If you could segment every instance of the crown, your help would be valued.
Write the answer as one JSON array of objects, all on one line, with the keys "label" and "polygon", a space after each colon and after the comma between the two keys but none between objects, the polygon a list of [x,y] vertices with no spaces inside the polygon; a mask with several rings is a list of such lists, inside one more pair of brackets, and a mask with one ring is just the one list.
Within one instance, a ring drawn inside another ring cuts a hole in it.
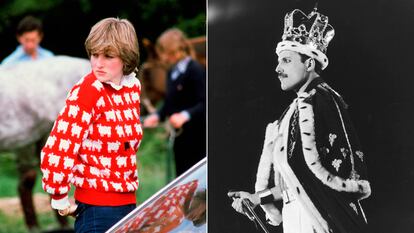
[{"label": "crown", "polygon": [[282,38],[282,42],[279,43],[275,52],[278,54],[283,50],[291,50],[303,53],[317,60],[321,63],[323,69],[327,67],[328,63],[328,59],[326,56],[327,48],[329,43],[333,38],[335,33],[333,27],[328,22],[328,17],[319,13],[315,7],[313,11],[308,15],[307,15],[300,10],[296,9],[286,14],[284,24],[284,32]]}]

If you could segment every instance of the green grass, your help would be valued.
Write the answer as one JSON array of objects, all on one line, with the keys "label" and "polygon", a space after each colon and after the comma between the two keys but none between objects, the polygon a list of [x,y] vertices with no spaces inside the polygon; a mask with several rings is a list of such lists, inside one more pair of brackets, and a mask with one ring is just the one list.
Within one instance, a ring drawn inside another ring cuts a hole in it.
[{"label": "green grass", "polygon": [[[174,165],[168,158],[170,155],[168,151],[167,136],[163,128],[156,128],[154,129],[146,129],[144,132],[144,137],[137,154],[137,159],[138,173],[140,182],[137,194],[138,204],[143,202],[167,184],[172,177],[167,177],[167,171],[168,165],[174,171]],[[0,197],[13,197],[17,196],[18,174],[16,170],[15,157],[13,153],[0,153]],[[5,215],[0,210],[0,233],[14,233],[27,232],[22,217],[10,217]],[[38,215],[38,219],[41,225],[42,229],[47,229],[54,228],[58,226],[54,217],[52,212]],[[37,192],[44,193],[41,187],[41,178],[40,169],[34,190]]]},{"label": "green grass", "polygon": [[[11,217],[4,214],[0,211],[0,233],[26,233],[28,232],[25,226],[24,221],[22,217]],[[46,212],[48,213],[43,213],[37,215],[40,226],[42,226],[42,231],[46,231],[60,228],[56,220],[55,219],[53,212]],[[74,220],[73,218],[69,218],[69,225],[72,226],[74,225]]]},{"label": "green grass", "polygon": [[168,147],[166,131],[162,128],[157,128],[153,129],[147,129],[144,133],[143,141],[137,154],[138,168],[138,174],[140,182],[137,197],[138,203],[141,203],[156,192],[170,181],[170,179],[175,177],[174,173],[172,177],[167,177],[167,172],[168,166],[175,172],[173,161],[167,159],[171,156]]}]

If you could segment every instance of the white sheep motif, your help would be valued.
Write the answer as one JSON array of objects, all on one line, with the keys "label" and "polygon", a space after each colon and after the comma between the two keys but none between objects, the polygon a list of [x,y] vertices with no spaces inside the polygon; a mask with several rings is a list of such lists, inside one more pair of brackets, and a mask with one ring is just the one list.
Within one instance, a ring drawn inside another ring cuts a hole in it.
[{"label": "white sheep motif", "polygon": [[75,143],[73,151],[73,154],[77,154],[78,153],[80,148],[80,144],[79,143]]},{"label": "white sheep motif", "polygon": [[142,128],[140,124],[136,123],[135,125],[134,123],[134,127],[138,135],[142,135]]},{"label": "white sheep motif", "polygon": [[115,191],[122,192],[123,190],[121,183],[116,183],[111,181],[110,183],[114,189]]},{"label": "white sheep motif", "polygon": [[49,166],[52,166],[57,167],[59,164],[60,157],[52,153],[50,153],[49,156],[48,160]]},{"label": "white sheep motif", "polygon": [[97,187],[96,178],[92,179],[90,179],[86,178],[87,181],[89,185],[89,187],[94,188],[96,189]]},{"label": "white sheep motif", "polygon": [[119,121],[123,121],[123,120],[120,110],[116,110],[116,114],[117,118]]},{"label": "white sheep motif", "polygon": [[58,133],[63,132],[61,133],[66,133],[69,123],[70,122],[67,122],[61,119],[61,120],[58,121],[57,131]]},{"label": "white sheep motif", "polygon": [[55,143],[57,138],[54,136],[49,136],[46,142],[45,147],[52,148]]},{"label": "white sheep motif", "polygon": [[102,141],[100,140],[96,140],[92,141],[92,151],[96,151],[95,150],[99,152],[101,151],[102,147]]},{"label": "white sheep motif", "polygon": [[95,176],[100,177],[101,175],[100,174],[100,170],[95,167],[90,167],[90,173]]},{"label": "white sheep motif", "polygon": [[68,169],[73,167],[74,163],[74,159],[70,158],[67,156],[65,156],[64,159],[64,169]]},{"label": "white sheep motif", "polygon": [[109,187],[107,181],[103,180],[101,180],[102,184],[103,188],[104,186],[105,191],[108,191],[109,189]]},{"label": "white sheep motif", "polygon": [[41,170],[43,174],[44,179],[48,180],[49,178],[50,170],[48,169],[41,169]]},{"label": "white sheep motif", "polygon": [[108,153],[114,152],[118,152],[120,144],[122,143],[119,142],[108,142],[107,147],[107,148]]},{"label": "white sheep motif", "polygon": [[64,151],[66,154],[72,142],[69,140],[61,139],[59,145],[59,151]]},{"label": "white sheep motif", "polygon": [[59,183],[59,184],[63,182],[63,180],[64,176],[65,176],[63,172],[57,173],[58,172],[53,172],[53,183]]},{"label": "white sheep motif", "polygon": [[109,157],[100,156],[99,158],[100,162],[102,165],[103,166],[109,168],[111,167],[111,158]]},{"label": "white sheep motif", "polygon": [[79,173],[84,174],[85,165],[83,164],[78,164],[74,167],[73,171],[76,172],[74,171],[79,171]]},{"label": "white sheep motif", "polygon": [[132,129],[131,125],[125,125],[124,128],[125,128],[125,132],[127,136],[132,136]]},{"label": "white sheep motif", "polygon": [[105,102],[103,97],[100,97],[97,102],[97,106],[98,108],[105,107]]},{"label": "white sheep motif", "polygon": [[89,124],[91,119],[91,114],[87,113],[89,112],[83,111],[82,118],[82,122],[86,122],[84,123]]},{"label": "white sheep motif", "polygon": [[126,183],[127,185],[127,189],[130,193],[131,192],[135,190],[132,184],[128,182]]},{"label": "white sheep motif", "polygon": [[99,91],[100,91],[104,88],[102,83],[98,80],[95,80],[92,84],[93,88],[94,87]]},{"label": "white sheep motif", "polygon": [[86,149],[91,151],[92,149],[92,141],[88,139],[87,139],[83,141],[82,146],[83,149]]},{"label": "white sheep motif", "polygon": [[139,115],[137,109],[135,108],[134,107],[133,112],[134,116],[138,119],[139,119]]},{"label": "white sheep motif", "polygon": [[119,105],[123,105],[124,104],[122,98],[122,96],[114,94],[113,93],[112,98],[117,106]]},{"label": "white sheep motif", "polygon": [[108,136],[106,137],[111,137],[111,127],[109,126],[104,126],[100,124],[96,125],[98,126],[98,131],[101,137]]},{"label": "white sheep motif", "polygon": [[106,111],[105,114],[106,119],[108,122],[111,121],[115,122],[116,120],[115,111],[113,110],[109,111]]},{"label": "white sheep motif", "polygon": [[119,137],[123,137],[125,135],[124,132],[123,127],[119,125],[118,124],[115,128],[117,133]]},{"label": "white sheep motif", "polygon": [[128,110],[124,110],[123,112],[126,120],[132,120],[133,119],[132,110],[130,109],[126,109]]},{"label": "white sheep motif", "polygon": [[75,117],[77,116],[80,109],[79,106],[75,105],[70,105],[69,108],[68,116],[73,118],[77,118]]},{"label": "white sheep motif", "polygon": [[59,194],[66,194],[69,190],[67,186],[63,187],[59,187],[59,188],[58,191],[59,189]]},{"label": "white sheep motif", "polygon": [[72,137],[77,136],[75,137],[79,138],[81,133],[82,127],[78,126],[75,122],[73,125],[72,123],[71,130],[71,135]]},{"label": "white sheep motif", "polygon": [[139,94],[137,92],[133,92],[132,94],[131,92],[131,97],[133,102],[135,103],[135,102],[139,101]]},{"label": "white sheep motif", "polygon": [[76,101],[78,98],[78,93],[80,88],[78,87],[71,92],[69,98],[68,96],[68,100],[72,101]]},{"label": "white sheep motif", "polygon": [[55,195],[55,188],[49,187],[51,186],[46,185],[46,192],[53,195],[54,193]]},{"label": "white sheep motif", "polygon": [[78,187],[82,187],[84,182],[84,178],[80,177],[74,177],[75,179],[75,185]]},{"label": "white sheep motif", "polygon": [[129,177],[133,172],[131,170],[127,170],[129,171],[124,172],[124,179],[128,179]]},{"label": "white sheep motif", "polygon": [[119,157],[116,157],[118,167],[126,167],[127,163],[126,165],[127,157],[121,156],[117,156]]},{"label": "white sheep motif", "polygon": [[131,164],[134,165],[136,164],[136,155],[135,154],[130,156]]},{"label": "white sheep motif", "polygon": [[124,96],[126,103],[128,104],[132,103],[131,100],[129,93],[125,93]]}]

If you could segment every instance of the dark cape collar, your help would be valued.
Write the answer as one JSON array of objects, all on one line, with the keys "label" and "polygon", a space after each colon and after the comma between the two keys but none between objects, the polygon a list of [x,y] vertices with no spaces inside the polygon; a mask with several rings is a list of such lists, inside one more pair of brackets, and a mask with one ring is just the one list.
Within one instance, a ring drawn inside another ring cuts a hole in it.
[{"label": "dark cape collar", "polygon": [[314,80],[312,80],[310,84],[306,87],[305,92],[308,92],[315,88],[320,84],[326,82],[320,77],[315,78]]}]

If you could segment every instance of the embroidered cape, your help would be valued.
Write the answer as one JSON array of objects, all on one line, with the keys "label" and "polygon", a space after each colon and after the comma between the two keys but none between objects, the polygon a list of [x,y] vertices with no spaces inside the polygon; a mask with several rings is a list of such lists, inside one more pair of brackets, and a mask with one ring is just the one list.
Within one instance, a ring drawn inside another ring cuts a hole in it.
[{"label": "embroidered cape", "polygon": [[[309,215],[317,232],[363,232],[366,227],[366,219],[359,201],[369,196],[371,192],[366,170],[365,157],[354,129],[347,113],[347,107],[341,96],[326,84],[321,78],[317,78],[310,84],[305,92],[299,94],[279,120],[269,124],[266,130],[266,137],[258,169],[255,189],[258,191],[269,188],[269,176],[272,166],[275,174],[274,182],[276,186],[280,185],[280,176],[283,180]],[[268,218],[277,226],[280,222],[280,213],[272,204],[262,205]],[[298,111],[295,134],[291,136],[292,123],[295,110]]]}]

